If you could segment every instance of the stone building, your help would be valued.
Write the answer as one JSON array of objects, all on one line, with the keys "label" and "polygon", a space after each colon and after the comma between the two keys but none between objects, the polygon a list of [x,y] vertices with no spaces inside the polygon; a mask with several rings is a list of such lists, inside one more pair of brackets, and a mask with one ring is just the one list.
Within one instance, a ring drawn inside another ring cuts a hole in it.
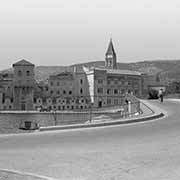
[{"label": "stone building", "polygon": [[38,107],[42,107],[47,109],[66,110],[82,109],[86,109],[89,107],[89,103],[90,99],[89,98],[89,94],[86,77],[85,73],[79,73],[75,71],[71,72],[66,71],[58,74],[49,76],[47,87],[44,91],[43,89],[39,95],[36,95],[36,108]]},{"label": "stone building", "polygon": [[54,109],[59,110],[76,110],[87,109],[92,106],[95,108],[107,107],[116,105],[120,105],[125,103],[125,95],[129,93],[133,94],[138,97],[142,97],[143,87],[143,75],[138,72],[125,70],[121,70],[117,68],[117,59],[115,50],[113,46],[112,40],[111,39],[105,54],[105,66],[97,68],[98,67],[83,67],[80,72],[75,66],[72,70],[62,72],[49,76],[48,81],[46,82],[37,83],[35,79],[34,64],[31,63],[25,60],[17,61],[19,62],[13,64],[14,73],[10,76],[6,75],[0,75],[0,110],[29,110],[46,109],[50,110]]},{"label": "stone building", "polygon": [[125,100],[125,96],[127,93],[132,94],[133,94],[138,97],[140,97],[142,92],[142,84],[141,73],[136,72],[132,71],[121,70],[107,69],[95,68],[91,68],[93,69],[86,70],[86,73],[89,85],[90,94],[91,100],[95,107],[102,107],[116,105],[123,104]]}]

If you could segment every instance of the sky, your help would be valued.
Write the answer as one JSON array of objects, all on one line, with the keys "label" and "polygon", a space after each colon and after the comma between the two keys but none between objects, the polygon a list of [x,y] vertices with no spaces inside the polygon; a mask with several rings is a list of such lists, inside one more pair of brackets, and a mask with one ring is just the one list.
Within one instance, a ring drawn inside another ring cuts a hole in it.
[{"label": "sky", "polygon": [[0,69],[9,68],[15,62],[22,59],[25,59],[37,65],[45,65],[60,66],[99,60],[104,60],[106,51],[110,38],[112,38],[114,46],[117,56],[118,62],[131,62],[147,60],[168,59],[180,59],[180,0],[15,0],[0,0]]}]

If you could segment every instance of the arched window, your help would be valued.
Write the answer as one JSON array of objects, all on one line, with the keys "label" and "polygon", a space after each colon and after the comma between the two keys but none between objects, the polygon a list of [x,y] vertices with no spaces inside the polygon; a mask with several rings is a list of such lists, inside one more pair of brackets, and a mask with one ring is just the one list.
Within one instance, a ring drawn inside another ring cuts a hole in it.
[{"label": "arched window", "polygon": [[22,71],[20,69],[18,72],[18,76],[22,76]]},{"label": "arched window", "polygon": [[29,76],[30,76],[30,71],[26,71],[26,75]]},{"label": "arched window", "polygon": [[81,95],[83,93],[83,89],[81,87],[80,92]]}]

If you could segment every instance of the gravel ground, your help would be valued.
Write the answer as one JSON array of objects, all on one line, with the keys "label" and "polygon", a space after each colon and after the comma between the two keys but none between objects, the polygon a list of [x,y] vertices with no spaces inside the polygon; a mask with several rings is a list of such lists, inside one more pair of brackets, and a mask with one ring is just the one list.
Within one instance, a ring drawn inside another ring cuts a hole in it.
[{"label": "gravel ground", "polygon": [[4,170],[0,170],[0,180],[47,180],[42,178],[36,177],[34,177],[29,175],[21,174],[13,172],[9,172]]}]

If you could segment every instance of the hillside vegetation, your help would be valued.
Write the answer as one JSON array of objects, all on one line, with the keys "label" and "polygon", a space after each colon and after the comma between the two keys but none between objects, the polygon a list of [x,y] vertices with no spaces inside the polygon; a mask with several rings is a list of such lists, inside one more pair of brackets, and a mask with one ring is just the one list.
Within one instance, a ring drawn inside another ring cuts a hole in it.
[{"label": "hillside vegetation", "polygon": [[[124,69],[129,70],[138,71],[146,73],[150,75],[154,75],[159,74],[159,75],[161,81],[166,82],[172,81],[174,80],[179,81],[180,77],[180,60],[157,60],[153,61],[146,61],[131,63],[117,63],[118,69]],[[91,62],[79,64],[75,64],[70,66],[37,66],[35,69],[36,80],[40,81],[44,80],[42,81],[46,80],[49,76],[50,75],[58,73],[65,71],[73,70],[75,66],[77,71],[82,71],[82,66],[93,67],[91,66],[98,67],[104,67],[104,61],[91,61]],[[1,72],[11,72],[12,70],[13,69],[8,69]]]}]

